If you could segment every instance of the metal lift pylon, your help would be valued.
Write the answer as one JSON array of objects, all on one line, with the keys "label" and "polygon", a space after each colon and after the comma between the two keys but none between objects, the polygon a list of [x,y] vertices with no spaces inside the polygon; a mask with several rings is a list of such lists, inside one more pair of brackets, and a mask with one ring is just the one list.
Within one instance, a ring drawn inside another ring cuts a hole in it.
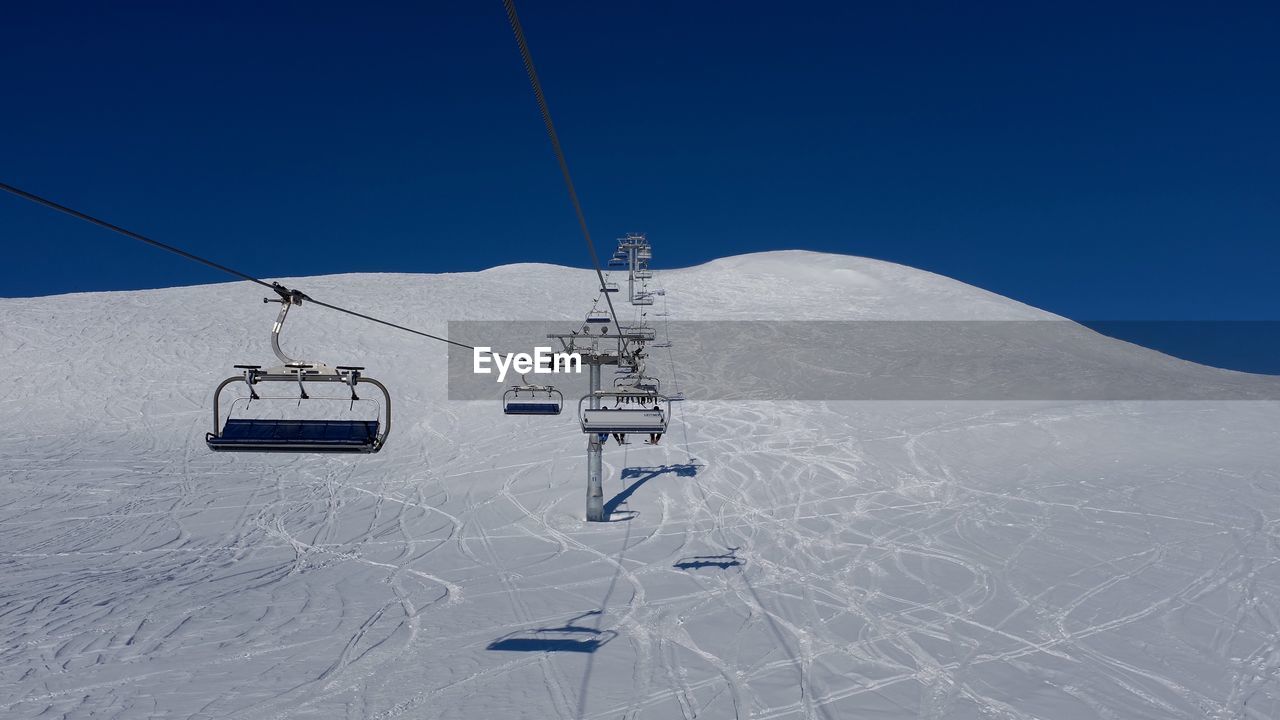
[{"label": "metal lift pylon", "polygon": [[[603,442],[599,434],[593,433],[588,435],[587,456],[587,466],[588,470],[586,504],[586,521],[591,522],[604,522],[602,471]],[[590,406],[593,410],[599,407],[599,399],[596,395],[601,389],[601,363],[591,363],[589,367],[590,397]]]},{"label": "metal lift pylon", "polygon": [[[599,399],[595,394],[601,390],[601,367],[607,365],[617,365],[622,352],[622,344],[626,336],[616,334],[595,336],[576,333],[551,333],[547,338],[559,340],[566,351],[576,351],[588,369],[590,402],[589,407],[599,409]],[[593,433],[587,435],[587,468],[586,521],[591,522],[603,522],[607,520],[604,511],[602,469],[603,442],[599,434]],[[604,350],[599,347],[601,341],[618,344],[617,350]],[[591,347],[578,347],[579,342],[589,342]]]}]

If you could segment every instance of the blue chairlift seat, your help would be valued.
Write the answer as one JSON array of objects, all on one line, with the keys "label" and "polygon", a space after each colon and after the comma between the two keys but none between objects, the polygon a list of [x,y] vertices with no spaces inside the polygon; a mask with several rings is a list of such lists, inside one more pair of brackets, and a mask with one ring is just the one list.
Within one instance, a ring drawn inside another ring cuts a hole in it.
[{"label": "blue chairlift seat", "polygon": [[557,402],[545,400],[535,401],[525,401],[521,400],[507,403],[504,408],[505,414],[512,415],[559,415],[561,411],[561,404]]},{"label": "blue chairlift seat", "polygon": [[365,453],[376,451],[379,426],[378,420],[306,420],[242,419],[228,418],[220,435],[206,434],[206,443],[212,451],[251,451]]},{"label": "blue chairlift seat", "polygon": [[563,403],[563,394],[552,386],[515,386],[508,389],[503,396],[503,410],[506,415],[538,415],[542,416],[557,415],[561,414]]}]

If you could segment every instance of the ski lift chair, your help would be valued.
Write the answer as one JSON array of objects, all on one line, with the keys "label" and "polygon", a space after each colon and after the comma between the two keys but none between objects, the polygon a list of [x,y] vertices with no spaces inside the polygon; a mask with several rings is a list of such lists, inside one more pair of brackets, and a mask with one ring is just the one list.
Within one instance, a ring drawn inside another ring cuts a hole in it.
[{"label": "ski lift chair", "polygon": [[[284,365],[263,370],[260,365],[236,365],[241,374],[224,379],[215,389],[213,401],[213,431],[206,434],[206,444],[213,451],[343,453],[374,453],[381,449],[391,429],[391,400],[387,388],[374,378],[363,376],[363,367],[351,366],[331,367],[322,363],[300,362],[285,355],[279,346],[279,335],[290,306],[301,304],[304,294],[274,284],[280,300],[265,299],[264,302],[280,302],[282,306],[272,331],[272,348]],[[220,399],[223,391],[229,384],[243,381],[249,389],[248,403],[262,399],[255,389],[260,383],[280,383],[295,384],[300,392],[296,402],[312,400],[306,389],[307,383],[340,383],[349,387],[352,407],[359,399],[356,388],[361,384],[370,384],[377,388],[384,397],[381,420],[236,418],[229,413],[224,423],[221,418]]]},{"label": "ski lift chair", "polygon": [[[583,433],[605,435],[646,434],[659,437],[666,432],[670,415],[670,401],[659,393],[642,391],[637,389],[597,391],[580,398],[578,412]],[[613,407],[600,407],[601,402],[613,400]],[[586,406],[589,399],[595,407]]]},{"label": "ski lift chair", "polygon": [[560,415],[563,405],[563,394],[554,387],[546,386],[528,385],[511,386],[503,395],[503,405],[504,413],[508,415]]},{"label": "ski lift chair", "polygon": [[638,324],[622,325],[619,328],[619,334],[625,338],[645,342],[653,342],[656,338],[656,329],[643,323]]},{"label": "ski lift chair", "polygon": [[641,374],[632,373],[615,378],[614,384],[615,390],[623,391],[626,390],[637,390],[643,393],[656,393],[660,392],[660,379]]}]

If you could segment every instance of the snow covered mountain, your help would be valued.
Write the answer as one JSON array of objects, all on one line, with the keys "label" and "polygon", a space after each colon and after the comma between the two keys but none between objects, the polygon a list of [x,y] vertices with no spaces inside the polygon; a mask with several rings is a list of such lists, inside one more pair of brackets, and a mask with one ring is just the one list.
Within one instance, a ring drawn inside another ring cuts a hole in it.
[{"label": "snow covered mountain", "polygon": [[[663,444],[607,447],[605,497],[614,522],[584,523],[585,440],[570,413],[554,418],[503,417],[496,402],[447,401],[445,349],[426,340],[306,304],[291,314],[284,345],[311,359],[367,366],[395,395],[395,426],[382,453],[369,456],[225,455],[206,450],[212,389],[238,363],[272,361],[267,339],[275,308],[249,283],[0,301],[0,555],[0,717],[367,718],[1280,718],[1280,415],[1271,380],[1193,365],[1086,331],[1044,312],[936,275],[863,258],[779,251],[656,273],[674,320],[1058,321],[1070,342],[1025,348],[1006,372],[1028,378],[1055,372],[1064,355],[1098,375],[1154,378],[1244,400],[830,401],[698,399],[697,389],[726,381],[672,347],[676,377],[660,362],[657,374],[690,390]],[[528,264],[446,275],[343,275],[291,281],[313,296],[443,335],[448,320],[581,320],[596,284],[590,271]],[[751,361],[755,387],[798,382],[790,357]],[[834,337],[837,358],[856,355],[857,345]]]}]

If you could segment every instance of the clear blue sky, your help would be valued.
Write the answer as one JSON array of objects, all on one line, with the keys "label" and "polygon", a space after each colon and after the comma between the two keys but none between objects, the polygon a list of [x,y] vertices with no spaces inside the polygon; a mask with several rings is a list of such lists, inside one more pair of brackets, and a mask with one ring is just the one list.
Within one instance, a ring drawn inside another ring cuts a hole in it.
[{"label": "clear blue sky", "polygon": [[[1280,4],[1087,4],[860,3],[523,2],[522,18],[594,232],[603,251],[625,230],[648,231],[660,266],[681,266],[748,251],[801,248],[865,255],[928,269],[1078,319],[1276,319],[1280,231]],[[585,266],[586,258],[499,0],[438,3],[10,3],[1,26],[0,179],[263,276],[369,271],[439,272],[528,260]],[[0,296],[154,287],[226,280],[210,271],[4,195],[0,200]]]}]

